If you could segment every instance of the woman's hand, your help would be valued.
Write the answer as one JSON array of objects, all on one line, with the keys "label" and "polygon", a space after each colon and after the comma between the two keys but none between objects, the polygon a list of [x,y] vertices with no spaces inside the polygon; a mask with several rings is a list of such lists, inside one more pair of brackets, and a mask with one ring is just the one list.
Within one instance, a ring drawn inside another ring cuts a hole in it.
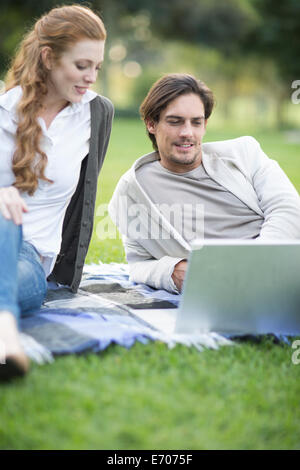
[{"label": "woman's hand", "polygon": [[12,186],[8,187],[4,187],[0,188],[0,211],[4,218],[9,220],[13,220],[16,225],[22,225],[22,216],[23,212],[28,212],[28,208],[25,202],[20,195],[18,189]]}]

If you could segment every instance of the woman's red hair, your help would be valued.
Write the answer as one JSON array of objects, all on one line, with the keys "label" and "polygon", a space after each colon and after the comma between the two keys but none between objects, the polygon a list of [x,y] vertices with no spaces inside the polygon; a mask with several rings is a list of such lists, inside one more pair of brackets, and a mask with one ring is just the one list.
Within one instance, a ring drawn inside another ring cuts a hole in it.
[{"label": "woman's red hair", "polygon": [[47,71],[41,59],[41,51],[46,46],[51,48],[54,60],[59,61],[61,54],[81,39],[106,40],[106,31],[103,23],[99,16],[90,9],[79,5],[71,5],[52,9],[49,13],[41,17],[35,24],[31,31],[27,33],[23,40],[8,72],[5,80],[6,91],[20,84],[23,92],[17,108],[19,119],[16,135],[16,148],[13,158],[13,164],[12,168],[15,176],[14,186],[23,191],[33,195],[38,186],[38,178],[50,182],[45,175],[45,170],[47,163],[47,156],[40,147],[40,142],[42,130],[37,120],[38,114],[42,106],[43,98],[47,93]]}]

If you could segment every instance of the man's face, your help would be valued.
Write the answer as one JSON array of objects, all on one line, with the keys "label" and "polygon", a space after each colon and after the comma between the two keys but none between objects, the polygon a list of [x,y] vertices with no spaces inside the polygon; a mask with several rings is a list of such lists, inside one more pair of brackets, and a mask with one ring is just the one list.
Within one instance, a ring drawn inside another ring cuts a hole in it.
[{"label": "man's face", "polygon": [[147,127],[149,132],[155,135],[162,166],[176,173],[183,173],[192,170],[200,165],[202,156],[201,144],[206,128],[206,124],[204,106],[199,96],[193,93],[181,95],[169,103],[169,104],[161,113],[159,122],[148,122]]}]

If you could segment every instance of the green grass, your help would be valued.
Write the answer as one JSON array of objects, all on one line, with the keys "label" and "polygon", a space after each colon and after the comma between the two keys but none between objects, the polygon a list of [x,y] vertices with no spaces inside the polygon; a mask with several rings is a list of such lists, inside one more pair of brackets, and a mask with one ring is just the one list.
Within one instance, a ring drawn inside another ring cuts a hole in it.
[{"label": "green grass", "polygon": [[[277,345],[267,338],[259,344],[249,341],[215,351],[209,350],[199,353],[195,350],[178,346],[171,351],[162,343],[136,344],[130,350],[113,345],[99,355],[68,356],[57,358],[53,364],[41,366],[33,364],[29,375],[23,380],[0,386],[0,449],[296,449],[300,449],[300,405],[300,365],[294,365],[291,360],[293,350],[290,345]],[[138,156],[151,150],[141,123],[134,121],[115,121],[108,154],[100,176],[97,206],[108,201],[120,176]],[[300,191],[300,144],[288,144],[282,134],[271,131],[251,132],[258,139],[267,154],[278,161]],[[124,254],[120,240],[99,240],[96,233],[97,219],[87,261],[124,262]],[[218,140],[244,134],[223,129],[208,131],[206,140]]]}]

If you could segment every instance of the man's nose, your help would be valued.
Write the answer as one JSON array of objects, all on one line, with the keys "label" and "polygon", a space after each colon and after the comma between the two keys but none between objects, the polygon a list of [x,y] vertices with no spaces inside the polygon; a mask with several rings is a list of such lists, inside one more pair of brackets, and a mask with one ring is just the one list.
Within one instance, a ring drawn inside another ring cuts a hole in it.
[{"label": "man's nose", "polygon": [[180,136],[187,137],[189,137],[193,136],[193,129],[191,123],[187,122],[183,124],[180,129]]}]

